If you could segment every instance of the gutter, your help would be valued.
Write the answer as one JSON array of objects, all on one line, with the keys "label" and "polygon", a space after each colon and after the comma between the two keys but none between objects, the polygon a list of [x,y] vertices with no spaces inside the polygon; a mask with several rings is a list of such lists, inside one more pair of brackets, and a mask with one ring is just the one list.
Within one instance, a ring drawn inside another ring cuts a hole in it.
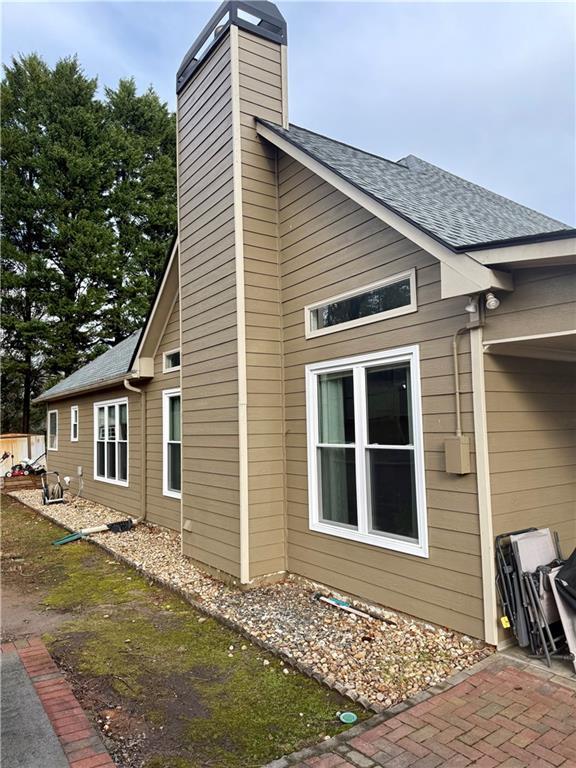
[{"label": "gutter", "polygon": [[490,241],[456,247],[456,252],[465,252],[487,250],[498,248],[512,247],[512,246],[555,241],[573,238],[576,234],[576,228],[568,228],[531,235],[520,236],[504,239]]},{"label": "gutter", "polygon": [[144,389],[138,388],[132,385],[126,377],[123,381],[124,386],[128,391],[140,394],[140,426],[141,430],[140,441],[140,489],[141,511],[140,520],[145,522],[147,515],[147,488],[146,484],[147,480],[146,470],[146,448],[147,444],[146,437],[146,415],[147,403],[146,392]]}]

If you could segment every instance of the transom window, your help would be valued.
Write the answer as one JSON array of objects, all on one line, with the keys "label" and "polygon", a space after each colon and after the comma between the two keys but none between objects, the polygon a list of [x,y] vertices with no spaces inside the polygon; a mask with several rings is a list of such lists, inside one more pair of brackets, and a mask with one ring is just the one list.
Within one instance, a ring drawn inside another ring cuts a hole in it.
[{"label": "transom window", "polygon": [[54,451],[58,450],[58,410],[51,410],[47,412],[48,431],[48,450]]},{"label": "transom window", "polygon": [[312,337],[412,312],[417,310],[415,270],[409,271],[350,292],[342,294],[305,308],[305,325],[307,337]]},{"label": "transom window", "polygon": [[179,369],[181,364],[181,358],[180,351],[181,350],[177,349],[164,353],[164,360],[163,371],[166,372],[174,371]]},{"label": "transom window", "polygon": [[418,354],[416,346],[386,352],[307,366],[307,397],[310,527],[314,530],[408,553],[428,557]]},{"label": "transom window", "polygon": [[128,486],[128,403],[126,399],[95,403],[94,410],[95,460],[94,464],[95,470],[94,475],[96,479],[120,485]]},{"label": "transom window", "polygon": [[163,391],[163,491],[166,496],[181,498],[181,400],[180,389]]},{"label": "transom window", "polygon": [[72,442],[78,441],[79,427],[79,411],[78,406],[72,406],[70,410],[71,426],[71,433],[70,438]]}]

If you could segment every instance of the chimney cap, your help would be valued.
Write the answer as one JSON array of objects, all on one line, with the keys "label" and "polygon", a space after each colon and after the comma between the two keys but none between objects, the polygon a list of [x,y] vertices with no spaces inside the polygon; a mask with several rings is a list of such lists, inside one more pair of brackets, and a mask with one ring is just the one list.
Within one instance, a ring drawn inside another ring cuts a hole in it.
[{"label": "chimney cap", "polygon": [[232,24],[267,39],[285,45],[287,41],[287,26],[284,18],[276,5],[268,0],[227,0],[222,3],[203,29],[185,56],[178,70],[176,81],[176,92],[180,93],[195,72],[207,58],[209,52],[220,40]]}]

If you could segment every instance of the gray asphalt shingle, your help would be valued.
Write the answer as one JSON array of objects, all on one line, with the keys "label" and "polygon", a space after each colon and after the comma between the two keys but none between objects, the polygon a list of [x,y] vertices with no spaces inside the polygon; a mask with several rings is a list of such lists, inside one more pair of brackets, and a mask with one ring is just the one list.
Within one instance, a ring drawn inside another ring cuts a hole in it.
[{"label": "gray asphalt shingle", "polygon": [[450,247],[456,249],[508,239],[573,229],[569,225],[542,214],[452,174],[415,156],[410,155],[396,162],[366,152],[291,124],[287,130],[267,121],[261,120],[263,124],[379,201]]},{"label": "gray asphalt shingle", "polygon": [[124,374],[128,373],[128,368],[141,333],[141,329],[136,331],[124,340],[108,350],[49,389],[42,393],[40,400],[48,400],[53,397],[62,395],[67,392],[87,387],[118,378]]}]

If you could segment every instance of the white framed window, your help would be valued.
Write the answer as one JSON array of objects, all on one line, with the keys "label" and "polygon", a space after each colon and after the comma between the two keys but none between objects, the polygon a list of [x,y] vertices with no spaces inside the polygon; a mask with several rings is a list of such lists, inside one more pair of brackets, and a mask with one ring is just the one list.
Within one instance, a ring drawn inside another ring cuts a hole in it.
[{"label": "white framed window", "polygon": [[74,442],[78,441],[79,429],[79,410],[77,405],[71,406],[70,413],[70,422],[71,426],[70,441]]},{"label": "white framed window", "polygon": [[49,410],[47,414],[47,422],[48,426],[47,430],[48,444],[48,451],[58,451],[58,410]]},{"label": "white framed window", "polygon": [[181,394],[179,389],[163,390],[163,491],[164,495],[175,498],[181,498]]},{"label": "white framed window", "polygon": [[305,331],[306,339],[417,311],[416,271],[412,269],[352,291],[332,297],[305,307]]},{"label": "white framed window", "polygon": [[388,351],[306,366],[309,506],[309,523],[312,530],[423,557],[428,557],[423,440],[418,346],[411,346]]},{"label": "white framed window", "polygon": [[128,402],[126,398],[112,400],[94,403],[94,479],[128,487]]},{"label": "white framed window", "polygon": [[180,349],[175,349],[170,351],[165,352],[163,356],[163,373],[179,370],[181,365],[181,360]]}]

